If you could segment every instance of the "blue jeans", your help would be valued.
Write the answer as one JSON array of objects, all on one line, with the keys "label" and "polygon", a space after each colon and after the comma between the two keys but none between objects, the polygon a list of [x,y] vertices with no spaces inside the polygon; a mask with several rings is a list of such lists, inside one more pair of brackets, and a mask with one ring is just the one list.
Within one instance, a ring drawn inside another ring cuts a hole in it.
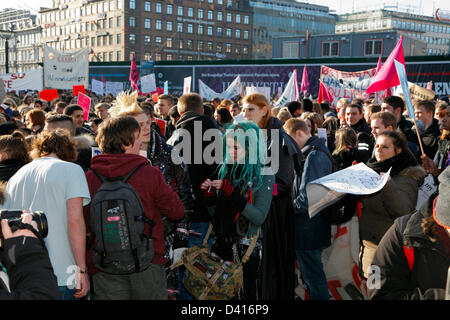
[{"label": "blue jeans", "polygon": [[323,249],[318,249],[316,250],[296,250],[296,254],[299,265],[301,275],[307,286],[309,296],[311,300],[329,300],[329,294],[327,282],[325,274],[323,270],[322,259],[321,261],[322,253]]},{"label": "blue jeans", "polygon": [[62,297],[62,300],[80,300],[76,298],[75,299],[73,295],[76,293],[76,288],[70,289],[66,286],[58,286],[60,292]]},{"label": "blue jeans", "polygon": [[[188,247],[190,248],[201,244],[209,228],[210,222],[192,222],[190,229],[196,232],[201,233],[201,235],[196,235],[190,234],[188,242]],[[184,265],[179,268],[179,294],[180,300],[193,300],[193,298],[185,289],[182,283],[183,276],[184,276],[185,269]],[[214,238],[213,236],[209,236],[208,242],[210,246]]]}]

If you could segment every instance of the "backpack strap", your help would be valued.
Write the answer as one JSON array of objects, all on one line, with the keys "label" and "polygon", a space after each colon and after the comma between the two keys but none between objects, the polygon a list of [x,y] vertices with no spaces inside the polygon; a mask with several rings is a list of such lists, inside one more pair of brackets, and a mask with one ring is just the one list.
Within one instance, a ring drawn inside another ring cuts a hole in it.
[{"label": "backpack strap", "polygon": [[111,181],[122,180],[125,182],[127,182],[136,171],[145,165],[147,165],[147,163],[142,163],[129,172],[125,177],[121,176],[114,177],[110,178],[111,177],[106,177],[102,175],[95,171],[96,170],[91,169],[101,182],[102,184],[108,181]]},{"label": "backpack strap", "polygon": [[129,173],[124,177],[123,176],[123,181],[126,182],[127,182],[136,171],[142,167],[148,164],[149,163],[143,163],[139,165],[135,168]]}]

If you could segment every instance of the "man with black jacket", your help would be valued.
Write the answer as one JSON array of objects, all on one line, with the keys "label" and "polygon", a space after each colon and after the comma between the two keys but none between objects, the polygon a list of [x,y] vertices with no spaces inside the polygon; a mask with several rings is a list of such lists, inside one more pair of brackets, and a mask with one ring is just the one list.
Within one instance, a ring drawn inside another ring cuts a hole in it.
[{"label": "man with black jacket", "polygon": [[[1,227],[4,240],[0,253],[1,264],[4,268],[0,273],[0,300],[61,300],[61,295],[58,288],[56,276],[54,275],[52,266],[47,252],[42,241],[39,240],[33,232],[27,229],[20,229],[13,232],[12,231],[7,220],[1,219]],[[32,217],[29,213],[22,216],[22,223],[27,224],[32,224]],[[9,282],[4,280],[9,278]]]}]

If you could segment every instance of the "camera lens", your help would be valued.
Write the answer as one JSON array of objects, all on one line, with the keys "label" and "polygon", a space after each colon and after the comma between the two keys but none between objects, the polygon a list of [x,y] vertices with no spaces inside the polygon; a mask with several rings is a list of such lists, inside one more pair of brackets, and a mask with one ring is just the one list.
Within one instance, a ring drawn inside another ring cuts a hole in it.
[{"label": "camera lens", "polygon": [[33,219],[37,224],[38,225],[38,229],[42,237],[43,238],[47,237],[48,233],[48,222],[45,214],[44,213],[40,211],[37,211],[32,213],[33,217]]}]

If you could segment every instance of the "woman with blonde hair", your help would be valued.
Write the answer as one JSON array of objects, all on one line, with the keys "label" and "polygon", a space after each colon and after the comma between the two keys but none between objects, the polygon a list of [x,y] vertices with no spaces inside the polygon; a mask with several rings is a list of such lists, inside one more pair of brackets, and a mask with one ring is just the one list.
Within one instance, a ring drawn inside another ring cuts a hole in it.
[{"label": "woman with blonde hair", "polygon": [[253,93],[244,97],[242,101],[244,118],[257,124],[264,134],[269,156],[271,169],[275,174],[275,182],[272,202],[269,213],[263,225],[263,247],[262,270],[263,274],[262,283],[262,300],[288,300],[294,298],[295,268],[294,233],[294,226],[292,188],[296,168],[299,168],[300,151],[295,141],[284,131],[282,122],[271,115],[271,106],[265,96],[259,93]]}]

